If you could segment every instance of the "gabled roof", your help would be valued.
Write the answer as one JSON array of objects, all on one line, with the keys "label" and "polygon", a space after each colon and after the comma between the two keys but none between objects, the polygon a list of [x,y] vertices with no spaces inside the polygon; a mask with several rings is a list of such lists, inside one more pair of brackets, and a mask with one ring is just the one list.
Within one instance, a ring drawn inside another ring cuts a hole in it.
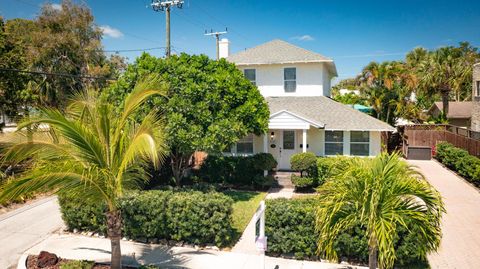
[{"label": "gabled roof", "polygon": [[289,97],[267,97],[266,99],[268,103],[271,115],[272,115],[285,110],[304,118],[314,122],[323,124],[326,130],[354,130],[377,131],[395,131],[395,128],[386,123],[366,114],[356,110],[346,105],[337,102],[327,97],[321,96],[295,97],[287,96]]},{"label": "gabled roof", "polygon": [[[447,118],[452,118],[450,119],[459,118],[471,118],[472,114],[473,106],[473,102],[469,101],[459,102],[454,102],[450,101],[449,106]],[[438,108],[438,110],[443,111],[443,103],[441,102],[435,102],[429,110],[429,113],[432,113],[434,108]]]},{"label": "gabled roof", "polygon": [[336,77],[337,73],[333,60],[320,54],[304,49],[284,41],[276,39],[252,48],[239,52],[228,57],[225,59],[238,65],[251,65],[274,64],[310,63],[326,63],[331,73]]}]

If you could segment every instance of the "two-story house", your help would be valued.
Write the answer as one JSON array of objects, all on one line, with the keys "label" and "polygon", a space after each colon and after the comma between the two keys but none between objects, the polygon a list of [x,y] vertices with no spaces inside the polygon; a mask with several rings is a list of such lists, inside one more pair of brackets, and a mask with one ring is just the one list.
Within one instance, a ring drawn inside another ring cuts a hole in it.
[{"label": "two-story house", "polygon": [[374,156],[381,152],[381,132],[395,131],[393,127],[368,115],[330,99],[331,81],[337,74],[336,67],[332,59],[296,46],[281,40],[274,40],[250,49],[229,56],[229,40],[223,39],[220,43],[220,56],[237,65],[239,69],[243,70],[245,77],[255,84],[268,103],[270,111],[269,129],[267,134],[260,136],[250,135],[240,140],[231,150],[231,154],[250,154],[262,152],[269,152],[275,157],[279,164],[278,169],[290,169],[290,156],[296,153],[309,151],[314,152],[317,156],[342,155],[365,156]]}]

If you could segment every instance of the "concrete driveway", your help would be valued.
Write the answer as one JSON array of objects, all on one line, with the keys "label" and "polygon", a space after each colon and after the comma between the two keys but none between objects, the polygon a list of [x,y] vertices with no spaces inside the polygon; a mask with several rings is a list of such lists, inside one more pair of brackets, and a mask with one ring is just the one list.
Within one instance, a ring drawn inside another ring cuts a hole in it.
[{"label": "concrete driveway", "polygon": [[33,203],[4,214],[0,215],[0,268],[8,268],[16,264],[21,255],[28,249],[44,240],[53,232],[63,227],[59,206],[55,197],[49,197],[37,201]]},{"label": "concrete driveway", "polygon": [[480,194],[479,190],[472,186],[444,167],[435,161],[416,161],[408,160],[409,163],[418,167],[428,180],[442,195],[446,207],[447,213],[442,220],[442,226],[443,236],[439,252],[429,255],[428,259],[432,269],[439,268],[454,268],[463,269],[480,267]]}]

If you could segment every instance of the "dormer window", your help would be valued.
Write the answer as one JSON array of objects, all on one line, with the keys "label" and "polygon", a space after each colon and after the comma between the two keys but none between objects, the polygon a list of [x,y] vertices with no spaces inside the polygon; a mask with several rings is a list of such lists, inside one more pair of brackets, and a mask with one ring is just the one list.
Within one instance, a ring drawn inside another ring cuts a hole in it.
[{"label": "dormer window", "polygon": [[295,92],[296,90],[296,68],[284,68],[284,91],[287,92]]},{"label": "dormer window", "polygon": [[256,70],[254,69],[244,69],[244,75],[252,84],[256,85]]}]

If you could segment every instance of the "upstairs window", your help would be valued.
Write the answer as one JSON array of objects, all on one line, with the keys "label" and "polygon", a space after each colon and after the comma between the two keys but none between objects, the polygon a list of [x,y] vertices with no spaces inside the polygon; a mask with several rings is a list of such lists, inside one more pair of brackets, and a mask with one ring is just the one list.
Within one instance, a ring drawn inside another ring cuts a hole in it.
[{"label": "upstairs window", "polygon": [[254,69],[244,69],[244,75],[252,84],[256,85],[256,70]]},{"label": "upstairs window", "polygon": [[284,68],[284,91],[287,92],[295,92],[296,90],[296,68]]},{"label": "upstairs window", "polygon": [[325,155],[335,155],[340,154],[338,155],[343,155],[343,131],[325,131]]},{"label": "upstairs window", "polygon": [[253,134],[251,134],[239,140],[236,144],[236,153],[239,154],[253,154]]},{"label": "upstairs window", "polygon": [[367,131],[351,131],[350,135],[350,154],[354,156],[369,156],[369,132]]}]

